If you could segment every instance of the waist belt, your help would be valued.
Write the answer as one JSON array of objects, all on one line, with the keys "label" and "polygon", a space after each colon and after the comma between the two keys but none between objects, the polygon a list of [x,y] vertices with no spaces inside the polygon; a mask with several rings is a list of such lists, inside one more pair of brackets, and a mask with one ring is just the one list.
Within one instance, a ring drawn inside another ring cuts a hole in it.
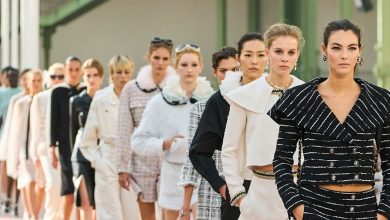
[{"label": "waist belt", "polygon": [[[270,171],[253,170],[252,170],[254,175],[259,178],[268,179],[275,179],[275,175],[274,172]],[[295,176],[297,175],[297,171],[293,171],[293,175]]]}]

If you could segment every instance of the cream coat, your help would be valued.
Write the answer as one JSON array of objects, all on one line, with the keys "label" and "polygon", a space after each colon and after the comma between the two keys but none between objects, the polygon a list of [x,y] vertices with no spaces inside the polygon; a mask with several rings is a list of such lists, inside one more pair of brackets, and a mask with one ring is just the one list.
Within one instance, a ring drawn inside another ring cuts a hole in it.
[{"label": "cream coat", "polygon": [[[230,103],[230,109],[224,137],[222,151],[222,161],[224,170],[224,174],[232,201],[240,194],[245,192],[243,185],[242,169],[239,168],[243,166],[249,168],[256,166],[271,165],[276,146],[279,127],[267,114],[269,110],[276,102],[277,98],[271,96],[273,88],[266,82],[266,75],[244,86],[230,92],[226,94],[225,98]],[[293,76],[293,81],[291,87],[302,84],[304,82]]]},{"label": "cream coat", "polygon": [[61,203],[60,190],[61,183],[60,176],[60,170],[57,166],[57,169],[53,168],[49,157],[48,150],[50,143],[50,116],[51,96],[52,88],[35,95],[32,102],[30,112],[30,125],[31,127],[29,152],[33,161],[40,160],[41,165],[44,176],[45,198],[44,210],[45,210],[43,218],[45,220],[57,220],[61,219],[60,207]]},{"label": "cream coat", "polygon": [[6,161],[8,156],[8,148],[10,147],[9,138],[11,135],[10,131],[12,123],[13,111],[16,102],[21,98],[26,95],[25,92],[20,92],[12,97],[9,103],[8,107],[7,114],[4,125],[2,136],[0,143],[0,161]]},{"label": "cream coat", "polygon": [[50,121],[50,105],[51,89],[37,94],[33,99],[31,104],[30,121],[31,132],[29,149],[32,160],[35,161],[41,156],[48,156],[48,148],[50,144],[50,133],[49,129]]},{"label": "cream coat", "polygon": [[[27,122],[30,106],[31,96],[27,95],[19,99],[15,104],[12,115],[12,123],[10,127],[9,143],[8,147],[7,156],[7,175],[11,177],[16,179],[20,175],[18,171],[20,169],[19,165],[21,161],[19,160],[26,160],[26,152],[27,128]],[[24,186],[28,182],[32,180],[27,180],[22,183],[17,183]],[[32,164],[26,164],[28,166]]]},{"label": "cream coat", "polygon": [[[118,184],[116,167],[117,161],[115,140],[117,136],[117,127],[119,100],[111,86],[110,89],[101,93],[92,101],[87,120],[79,147],[84,156],[90,161],[95,170],[95,179],[96,183],[95,190],[96,214],[98,220],[123,219],[139,219],[140,216],[136,202],[136,197],[133,191],[127,191],[121,188]],[[99,139],[99,144],[96,143]]]}]

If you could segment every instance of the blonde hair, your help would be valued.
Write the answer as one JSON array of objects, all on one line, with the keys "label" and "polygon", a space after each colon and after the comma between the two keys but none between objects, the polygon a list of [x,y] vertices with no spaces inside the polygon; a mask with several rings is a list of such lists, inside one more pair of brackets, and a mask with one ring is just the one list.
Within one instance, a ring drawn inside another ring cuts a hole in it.
[{"label": "blonde hair", "polygon": [[128,70],[132,73],[134,72],[135,66],[134,61],[129,57],[125,55],[117,55],[113,57],[112,57],[109,62],[109,67],[110,75],[113,75],[116,71],[118,69],[123,69]]},{"label": "blonde hair", "polygon": [[176,67],[177,67],[180,60],[183,55],[189,53],[196,54],[198,56],[199,62],[201,66],[203,65],[201,53],[200,55],[200,51],[195,50],[190,48],[185,48],[185,49],[179,52],[176,52],[175,57],[175,61]]},{"label": "blonde hair", "polygon": [[40,76],[41,80],[41,91],[43,88],[43,82],[44,84],[43,74],[42,70],[38,69],[33,69],[29,70],[25,75],[25,78],[26,82],[31,81],[32,81],[35,75],[36,75]]},{"label": "blonde hair", "polygon": [[87,60],[83,63],[82,67],[82,71],[86,70],[84,69],[92,68],[96,68],[98,72],[98,74],[101,78],[102,77],[104,72],[103,73],[103,68],[101,63],[98,60],[91,58]]},{"label": "blonde hair", "polygon": [[42,70],[38,69],[31,69],[33,70],[29,70],[26,74],[27,75],[25,75],[27,79],[32,79],[34,75],[38,75],[41,76],[41,77],[43,81],[43,74]]},{"label": "blonde hair", "polygon": [[282,36],[290,36],[294,38],[298,41],[298,50],[302,50],[304,46],[305,42],[305,40],[302,35],[302,32],[299,27],[282,23],[276,23],[271,26],[265,31],[264,36],[264,41],[267,48],[271,48],[270,47],[272,43],[277,37]]},{"label": "blonde hair", "polygon": [[53,64],[49,67],[48,71],[51,73],[54,73],[56,69],[61,69],[64,73],[65,67],[65,65],[61,63],[57,62]]}]

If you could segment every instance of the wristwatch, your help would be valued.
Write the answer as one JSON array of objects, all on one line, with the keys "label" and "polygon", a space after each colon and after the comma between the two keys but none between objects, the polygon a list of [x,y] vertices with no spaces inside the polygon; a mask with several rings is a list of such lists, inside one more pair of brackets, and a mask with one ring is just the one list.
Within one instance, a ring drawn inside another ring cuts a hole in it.
[{"label": "wristwatch", "polygon": [[192,210],[191,209],[187,210],[183,210],[183,209],[179,211],[179,217],[183,217],[188,216],[191,214]]}]

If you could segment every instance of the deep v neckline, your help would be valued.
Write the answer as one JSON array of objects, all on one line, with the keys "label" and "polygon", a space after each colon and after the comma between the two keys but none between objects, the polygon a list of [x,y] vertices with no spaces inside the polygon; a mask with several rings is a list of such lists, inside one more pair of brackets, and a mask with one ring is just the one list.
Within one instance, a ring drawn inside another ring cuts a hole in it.
[{"label": "deep v neckline", "polygon": [[318,90],[318,86],[319,84],[316,85],[315,91],[317,95],[321,101],[321,103],[332,117],[337,121],[337,123],[344,126],[349,118],[351,117],[351,115],[359,102],[360,99],[361,101],[362,95],[362,90],[361,86],[358,82],[354,81],[359,84],[360,90],[360,92],[357,98],[350,109],[349,110],[346,116],[343,121],[340,121],[339,119],[334,112],[325,101],[321,95]]}]

